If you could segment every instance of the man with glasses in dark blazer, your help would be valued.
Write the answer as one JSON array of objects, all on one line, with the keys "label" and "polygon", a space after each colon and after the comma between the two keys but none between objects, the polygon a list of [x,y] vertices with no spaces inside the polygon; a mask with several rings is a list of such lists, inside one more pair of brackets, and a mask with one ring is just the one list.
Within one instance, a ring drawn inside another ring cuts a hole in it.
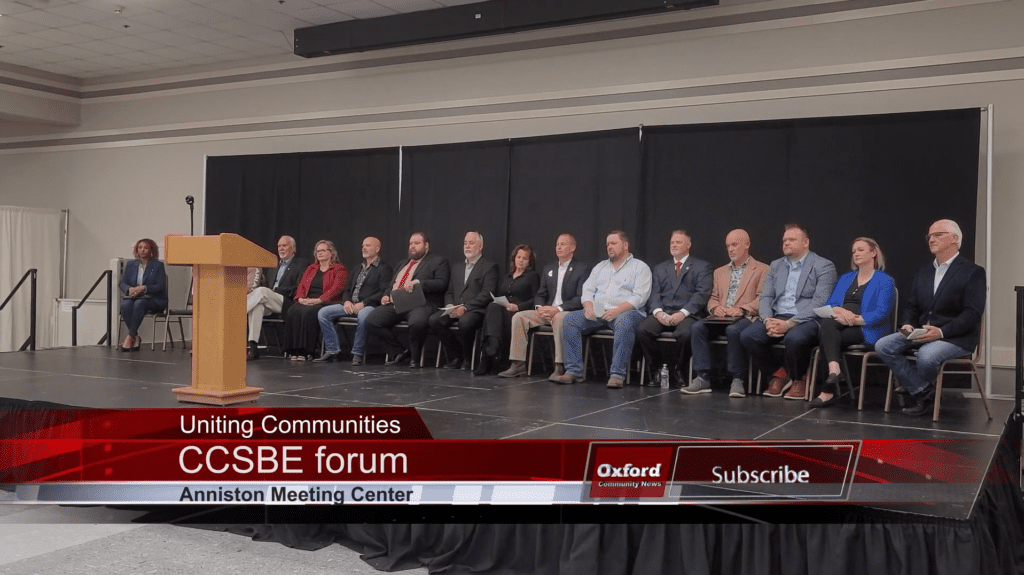
[{"label": "man with glasses in dark blazer", "polygon": [[[986,304],[986,269],[968,260],[959,253],[963,234],[958,224],[951,220],[939,220],[930,227],[926,240],[935,259],[921,268],[915,276],[908,296],[901,329],[878,340],[874,348],[909,395],[904,413],[917,416],[933,411],[935,398],[934,382],[941,364],[946,360],[971,355],[979,343],[981,318]],[[904,354],[916,348],[916,365],[912,366]],[[918,329],[924,333],[913,334]]]}]

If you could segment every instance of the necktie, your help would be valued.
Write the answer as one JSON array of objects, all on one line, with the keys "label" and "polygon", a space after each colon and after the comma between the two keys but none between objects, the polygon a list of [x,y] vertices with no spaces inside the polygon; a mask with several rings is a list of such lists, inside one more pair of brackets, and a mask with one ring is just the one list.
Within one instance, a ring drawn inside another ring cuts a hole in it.
[{"label": "necktie", "polygon": [[409,276],[412,267],[416,264],[417,260],[410,260],[410,261],[403,275],[400,280],[398,288],[403,288]]},{"label": "necktie", "polygon": [[677,261],[676,263],[675,261],[675,274],[678,276],[680,272],[681,266],[681,262]]}]

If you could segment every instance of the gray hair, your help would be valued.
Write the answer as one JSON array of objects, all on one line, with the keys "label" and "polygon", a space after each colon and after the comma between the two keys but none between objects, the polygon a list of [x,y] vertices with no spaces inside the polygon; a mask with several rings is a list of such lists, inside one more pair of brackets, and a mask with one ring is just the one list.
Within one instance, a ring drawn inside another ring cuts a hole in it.
[{"label": "gray hair", "polygon": [[963,234],[959,225],[955,221],[946,219],[945,222],[948,232],[957,236],[957,240],[956,242],[958,250],[960,249],[962,242],[963,238]]}]

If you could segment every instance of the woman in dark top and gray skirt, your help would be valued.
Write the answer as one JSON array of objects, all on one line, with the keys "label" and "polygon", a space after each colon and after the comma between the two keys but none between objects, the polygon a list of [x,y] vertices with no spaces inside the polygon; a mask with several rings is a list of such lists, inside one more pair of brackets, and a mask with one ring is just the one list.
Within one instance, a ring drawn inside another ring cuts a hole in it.
[{"label": "woman in dark top and gray skirt", "polygon": [[517,312],[531,307],[540,283],[540,278],[535,269],[536,264],[534,252],[528,245],[520,244],[513,249],[508,266],[509,271],[500,284],[495,297],[504,296],[510,301],[507,308],[493,301],[487,307],[482,328],[483,338],[483,348],[480,361],[474,371],[474,375],[488,375],[505,359],[498,354],[508,354],[511,329],[511,317]]},{"label": "woman in dark top and gray skirt", "polygon": [[852,244],[851,271],[839,278],[828,302],[832,307],[833,317],[819,319],[819,342],[821,351],[828,363],[828,376],[819,396],[810,402],[810,407],[828,407],[837,401],[841,376],[840,362],[842,349],[851,345],[866,343],[872,345],[880,338],[892,332],[892,321],[890,315],[895,295],[895,281],[884,271],[885,263],[884,256],[877,242],[871,238],[859,237]]}]

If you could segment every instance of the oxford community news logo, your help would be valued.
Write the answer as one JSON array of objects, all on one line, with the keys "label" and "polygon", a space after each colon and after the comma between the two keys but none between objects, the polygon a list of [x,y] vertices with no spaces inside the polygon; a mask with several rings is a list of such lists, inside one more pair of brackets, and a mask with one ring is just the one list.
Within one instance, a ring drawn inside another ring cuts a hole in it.
[{"label": "oxford community news logo", "polygon": [[669,445],[663,446],[652,445],[592,444],[586,477],[590,485],[590,498],[664,498],[666,494],[666,487],[671,474],[673,447]]}]

